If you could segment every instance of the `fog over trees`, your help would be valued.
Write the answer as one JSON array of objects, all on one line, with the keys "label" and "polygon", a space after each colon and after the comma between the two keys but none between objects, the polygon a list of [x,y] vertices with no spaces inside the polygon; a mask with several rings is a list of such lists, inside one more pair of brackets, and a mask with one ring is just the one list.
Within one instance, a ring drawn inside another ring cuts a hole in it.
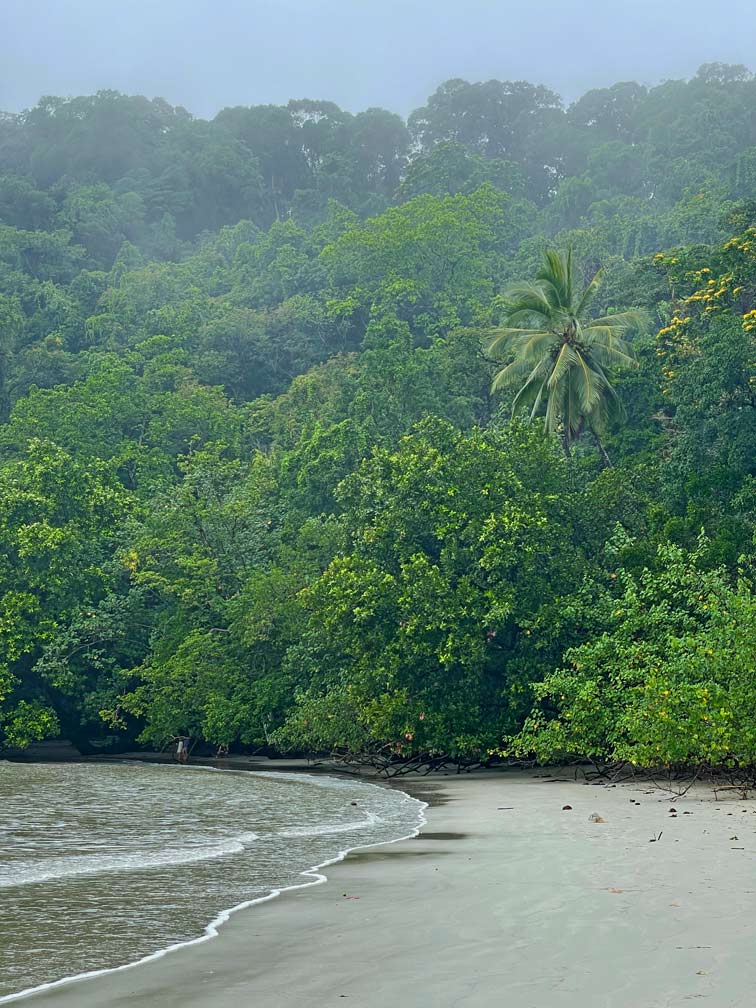
[{"label": "fog over trees", "polygon": [[443,80],[455,78],[527,80],[545,84],[572,102],[587,90],[630,79],[652,84],[670,78],[689,77],[704,62],[749,63],[756,34],[756,10],[749,0],[733,0],[721,18],[702,0],[633,0],[465,0],[384,0],[380,4],[363,0],[219,0],[160,0],[132,0],[128,5],[111,0],[4,0],[0,24],[0,108],[18,112],[36,103],[41,94],[76,95],[110,89],[161,97],[208,118],[227,105],[284,104],[290,97],[328,99],[353,112],[380,105],[407,116]]}]

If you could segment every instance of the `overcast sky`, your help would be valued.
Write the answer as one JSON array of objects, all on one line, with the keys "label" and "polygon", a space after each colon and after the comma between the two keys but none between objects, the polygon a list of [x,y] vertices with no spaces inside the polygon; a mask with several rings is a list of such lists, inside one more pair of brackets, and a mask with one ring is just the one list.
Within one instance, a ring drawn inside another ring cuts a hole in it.
[{"label": "overcast sky", "polygon": [[593,87],[633,78],[651,84],[663,79],[691,76],[703,61],[756,64],[756,0],[731,0],[725,5],[703,0],[117,0],[0,0],[0,109],[18,111],[35,103],[42,94],[78,95],[105,88],[162,97],[205,117],[230,104],[283,103],[291,97],[327,98],[354,112],[376,104],[405,114],[422,103],[441,81],[454,77],[470,79],[524,79],[547,84],[571,100]]}]

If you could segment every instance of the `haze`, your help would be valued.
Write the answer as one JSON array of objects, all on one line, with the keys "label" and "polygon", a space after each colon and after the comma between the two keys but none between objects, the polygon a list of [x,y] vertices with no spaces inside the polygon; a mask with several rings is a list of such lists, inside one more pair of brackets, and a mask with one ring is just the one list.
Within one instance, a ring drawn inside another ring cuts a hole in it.
[{"label": "haze", "polygon": [[15,112],[34,104],[42,94],[77,95],[106,88],[161,97],[208,117],[225,105],[287,102],[290,97],[328,98],[353,112],[376,104],[405,114],[422,103],[440,82],[451,77],[525,79],[549,85],[570,100],[589,89],[629,78],[651,84],[665,78],[691,76],[702,62],[751,63],[756,39],[756,5],[747,0],[730,3],[723,17],[701,0],[523,0],[234,0],[40,0],[3,0],[0,27],[0,108]]}]

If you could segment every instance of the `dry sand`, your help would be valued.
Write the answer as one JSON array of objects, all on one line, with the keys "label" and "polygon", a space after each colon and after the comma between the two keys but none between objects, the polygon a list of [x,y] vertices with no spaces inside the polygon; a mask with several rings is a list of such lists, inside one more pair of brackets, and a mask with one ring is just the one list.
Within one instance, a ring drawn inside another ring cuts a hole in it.
[{"label": "dry sand", "polygon": [[[756,1001],[756,803],[729,796],[716,803],[706,788],[673,800],[637,786],[600,787],[552,781],[533,774],[508,773],[408,783],[401,785],[432,802],[426,827],[418,838],[352,855],[327,870],[327,884],[294,892],[235,915],[216,939],[135,968],[64,986],[22,1001],[32,1008],[331,1008],[341,1004],[362,1008],[680,1008],[697,1001],[715,1008],[753,1008]],[[594,811],[606,822],[588,821]]]}]

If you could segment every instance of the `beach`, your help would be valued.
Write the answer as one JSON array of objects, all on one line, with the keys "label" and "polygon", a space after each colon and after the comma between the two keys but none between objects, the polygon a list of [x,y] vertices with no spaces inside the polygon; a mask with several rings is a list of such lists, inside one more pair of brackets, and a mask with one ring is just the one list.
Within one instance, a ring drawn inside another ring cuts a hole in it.
[{"label": "beach", "polygon": [[37,1008],[321,1008],[342,1004],[378,1008],[396,1004],[416,1008],[560,1008],[672,1008],[700,1000],[716,1008],[750,1008],[756,1000],[756,804],[726,792],[716,802],[710,788],[698,786],[683,797],[671,797],[640,783],[606,787],[553,778],[542,771],[402,779],[397,786],[430,803],[425,826],[416,838],[357,852],[323,870],[328,882],[291,892],[233,915],[216,938],[135,967],[54,988],[18,1002]]}]

